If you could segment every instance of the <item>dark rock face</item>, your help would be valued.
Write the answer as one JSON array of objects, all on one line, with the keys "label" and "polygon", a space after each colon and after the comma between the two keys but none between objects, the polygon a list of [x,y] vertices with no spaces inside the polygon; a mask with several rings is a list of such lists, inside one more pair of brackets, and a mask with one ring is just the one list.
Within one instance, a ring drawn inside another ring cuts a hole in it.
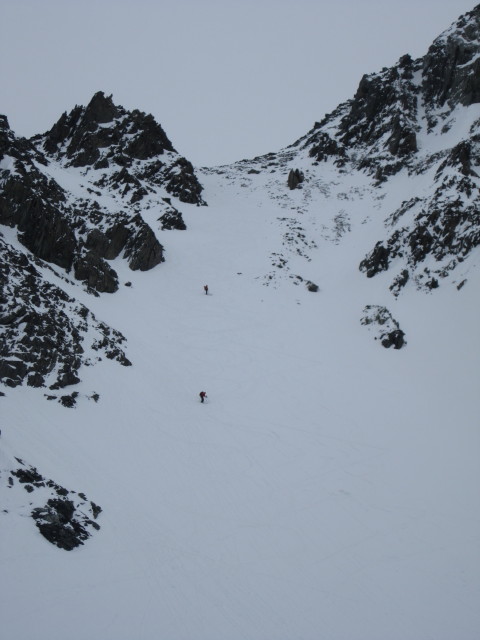
[{"label": "dark rock face", "polygon": [[163,173],[166,184],[165,186],[168,193],[177,198],[182,202],[201,205],[205,204],[200,194],[203,189],[196,178],[194,172],[193,167],[189,161],[182,157],[180,157],[167,169]]},{"label": "dark rock face", "polygon": [[17,227],[21,233],[18,239],[37,257],[61,267],[68,272],[71,268],[77,248],[77,242],[74,234],[67,221],[51,209],[37,206],[38,200],[33,206],[28,208],[25,216]]},{"label": "dark rock face", "polygon": [[314,162],[331,162],[342,171],[360,170],[372,176],[374,186],[378,186],[402,171],[410,177],[422,174],[435,166],[434,184],[428,196],[411,198],[394,211],[386,222],[386,237],[379,239],[361,262],[360,269],[369,277],[393,269],[397,271],[389,288],[396,297],[408,282],[429,292],[439,286],[441,281],[479,245],[480,173],[480,120],[474,122],[465,137],[449,149],[426,156],[419,153],[417,139],[418,131],[439,136],[447,132],[452,125],[455,109],[480,103],[480,5],[460,19],[435,40],[425,57],[415,60],[405,54],[394,67],[364,76],[353,99],[341,105],[292,146],[306,149]]},{"label": "dark rock face", "polygon": [[[95,164],[100,158],[103,149],[108,149],[113,153],[109,154],[115,162],[115,155],[139,159],[145,159],[162,154],[166,151],[175,151],[170,141],[161,127],[154,120],[152,116],[136,111],[129,114],[121,107],[115,106],[111,96],[107,97],[101,92],[97,92],[86,108],[77,107],[68,114],[64,113],[59,120],[43,138],[44,149],[47,153],[58,157],[67,156],[70,165],[78,167]],[[98,126],[112,123],[110,127]]]},{"label": "dark rock face", "polygon": [[288,176],[287,183],[290,190],[293,190],[299,187],[299,186],[304,180],[304,174],[298,169],[291,169]]},{"label": "dark rock face", "polygon": [[84,520],[75,518],[75,505],[71,500],[63,499],[49,499],[44,507],[34,509],[31,514],[41,534],[51,543],[64,550],[70,551],[83,544],[89,538],[91,534],[85,525],[90,525],[96,528],[100,526],[92,520],[88,519]]},{"label": "dark rock face", "polygon": [[124,255],[128,260],[130,269],[145,271],[152,268],[164,260],[163,255],[163,248],[159,244],[153,232],[150,227],[144,224],[139,215],[132,220],[132,223],[136,229],[135,233],[131,235],[125,247]]},{"label": "dark rock face", "polygon": [[341,105],[319,123],[302,139],[295,144],[308,149],[310,157],[319,162],[331,159],[340,169],[350,162],[356,169],[364,171],[375,177],[378,184],[399,171],[413,154],[417,152],[417,133],[420,128],[417,121],[420,90],[414,80],[414,76],[422,63],[412,60],[408,55],[402,57],[396,66],[376,74],[366,75],[361,79],[356,93],[353,99]]},{"label": "dark rock face", "polygon": [[201,205],[205,204],[201,196],[202,189],[191,163],[178,155],[163,129],[152,117],[138,110],[129,112],[113,103],[111,96],[107,97],[101,92],[97,92],[87,107],[76,107],[68,114],[64,113],[51,130],[42,136],[37,136],[31,140],[49,156],[64,162],[66,166],[81,167],[92,167],[97,170],[114,169],[113,174],[104,173],[96,182],[101,188],[110,185],[117,189],[123,184],[124,195],[130,191],[130,205],[138,202],[149,193],[143,184],[145,181],[164,187],[166,191],[183,202]]},{"label": "dark rock face", "polygon": [[[396,296],[409,279],[411,274],[416,273],[414,280],[419,288],[433,289],[439,286],[439,278],[444,278],[480,244],[480,221],[478,212],[480,208],[480,197],[479,193],[480,181],[473,166],[480,154],[480,136],[473,136],[469,142],[459,144],[449,152],[437,170],[435,179],[437,187],[432,197],[427,200],[414,199],[405,203],[390,216],[390,223],[395,229],[386,240],[378,243],[360,264],[360,270],[366,273],[367,277],[371,277],[395,264],[403,264],[402,273],[393,280],[390,288]],[[402,218],[407,213],[415,212],[412,223],[402,227]],[[423,272],[418,271],[424,263]]]},{"label": "dark rock face", "polygon": [[71,267],[77,247],[75,236],[65,216],[66,210],[66,200],[65,193],[53,180],[49,179],[39,171],[33,162],[35,155],[25,142],[17,141],[12,132],[6,128],[8,124],[4,118],[4,126],[0,133],[2,141],[0,148],[0,159],[6,156],[13,158],[11,170],[3,172],[0,182],[0,224],[18,228],[21,233],[21,239],[24,245],[37,256],[61,267],[68,271]]},{"label": "dark rock face", "polygon": [[[0,116],[0,223],[18,231],[17,238],[33,255],[29,257],[0,238],[0,295],[1,299],[0,380],[11,388],[21,384],[58,390],[78,383],[80,366],[94,364],[104,356],[125,365],[130,364],[123,350],[124,337],[94,317],[89,310],[41,275],[48,265],[55,265],[83,284],[89,294],[114,293],[119,285],[117,273],[108,261],[120,257],[126,259],[132,270],[146,271],[164,262],[164,251],[151,227],[144,220],[140,212],[154,206],[167,214],[164,223],[181,228],[183,220],[179,211],[170,203],[163,203],[165,190],[184,202],[202,205],[201,188],[191,164],[184,158],[179,157],[165,133],[152,117],[139,111],[128,112],[113,103],[112,99],[99,91],[86,107],[78,107],[63,115],[50,131],[29,140],[18,139],[10,129],[7,118]],[[86,169],[78,173],[79,183],[74,194],[60,185],[62,175],[57,166]],[[74,408],[78,399],[78,392],[53,397],[66,407]],[[57,163],[53,172],[49,164],[53,158]],[[55,271],[57,279],[65,277]]]},{"label": "dark rock face", "polygon": [[159,218],[159,222],[161,222],[161,230],[186,230],[186,225],[183,219],[181,212],[176,209],[171,203],[170,199],[164,199],[169,206],[166,212]]},{"label": "dark rock face", "polygon": [[109,260],[115,259],[120,253],[125,246],[130,236],[130,231],[125,221],[121,219],[105,231],[95,228],[88,232],[85,242],[85,248],[96,255]]},{"label": "dark rock face", "polygon": [[[52,390],[79,383],[78,371],[82,364],[95,364],[86,353],[88,346],[125,366],[130,364],[122,348],[125,338],[117,331],[98,321],[88,309],[74,300],[61,289],[46,281],[34,265],[25,255],[15,250],[0,238],[0,299],[2,311],[0,317],[0,380],[8,386],[14,387],[25,382],[30,386],[41,387],[48,385]],[[91,337],[86,341],[87,334]]]},{"label": "dark rock face", "polygon": [[94,531],[98,531],[100,527],[96,520],[102,511],[101,507],[88,500],[85,494],[69,490],[42,476],[35,467],[26,465],[21,459],[17,458],[18,468],[9,471],[9,489],[18,494],[22,487],[29,495],[29,503],[38,505],[31,510],[31,515],[39,531],[44,538],[59,548],[70,551],[84,544],[91,536]]},{"label": "dark rock face", "polygon": [[366,257],[360,264],[360,270],[365,272],[369,278],[380,272],[388,269],[390,251],[381,242],[377,242],[374,249]]},{"label": "dark rock face", "polygon": [[404,346],[405,342],[404,336],[405,336],[404,332],[400,329],[396,329],[387,334],[381,341],[382,345],[386,348],[390,348],[392,346],[396,349],[400,349]]},{"label": "dark rock face", "polygon": [[395,277],[390,287],[390,290],[396,298],[398,296],[401,290],[406,285],[409,280],[410,276],[408,269],[403,269],[399,275]]},{"label": "dark rock face", "polygon": [[392,156],[406,155],[417,150],[415,124],[417,109],[417,89],[411,80],[415,64],[409,59],[402,58],[402,63],[397,66],[378,74],[363,77],[360,83],[349,112],[342,118],[339,128],[339,138],[343,145],[348,146],[362,144],[372,145],[376,143],[387,134],[388,138],[384,144]]},{"label": "dark rock face", "polygon": [[480,5],[459,19],[454,25],[435,40],[425,57],[414,60],[408,55],[403,55],[395,66],[363,77],[353,99],[342,104],[313,128],[306,136],[295,143],[292,148],[300,145],[309,150],[309,155],[317,162],[332,159],[338,167],[343,167],[346,163],[373,176],[378,184],[407,167],[411,167],[418,149],[417,135],[423,125],[423,119],[419,107],[424,109],[427,123],[430,130],[448,117],[457,104],[467,106],[480,102],[480,59],[478,55],[478,42],[480,31]]},{"label": "dark rock face", "polygon": [[457,104],[467,106],[480,102],[480,60],[478,56],[478,35],[480,31],[480,4],[463,16],[433,43],[423,61],[423,79],[422,84],[427,104],[441,107],[447,104],[452,108]]},{"label": "dark rock face", "polygon": [[[438,168],[436,178],[438,179],[448,167],[458,169],[461,174],[467,178],[478,178],[479,176],[472,166],[479,163],[480,157],[480,134],[473,135],[469,141],[463,141],[451,149],[444,160]],[[471,194],[471,190],[475,188],[475,183],[464,181],[463,185],[465,190]]]},{"label": "dark rock face", "polygon": [[[73,201],[59,185],[40,172],[33,162],[33,152],[27,144],[17,140],[9,128],[5,118],[4,127],[0,132],[2,154],[14,158],[12,169],[5,172],[0,183],[0,224],[18,228],[20,241],[37,257],[73,273],[74,277],[85,282],[93,291],[113,293],[118,289],[118,278],[116,272],[104,261],[116,258],[124,249],[134,267],[144,270],[152,268],[163,261],[163,248],[156,239],[152,231],[137,212],[132,216],[122,212],[114,214],[102,209],[96,201]],[[96,99],[85,112],[87,122],[105,119],[115,113],[110,100]],[[54,138],[59,139],[65,130],[72,131],[61,119],[56,126]],[[119,173],[119,180],[128,183],[128,171],[124,168]],[[130,176],[138,190],[142,189],[141,182]],[[76,122],[77,115],[70,117]]]},{"label": "dark rock face", "polygon": [[310,157],[314,158],[317,162],[325,161],[330,157],[336,157],[340,159],[345,158],[345,150],[341,145],[326,132],[320,131],[315,137],[313,144],[310,149],[309,153]]},{"label": "dark rock face", "polygon": [[147,115],[137,110],[131,113],[134,125],[130,132],[136,135],[133,140],[129,143],[126,149],[126,154],[136,159],[145,160],[163,154],[165,150],[174,151],[173,146],[160,125],[156,123],[152,115]]},{"label": "dark rock face", "polygon": [[118,278],[116,272],[100,257],[92,251],[89,251],[77,259],[74,264],[74,274],[75,278],[86,282],[89,287],[99,292],[104,292],[113,293],[118,290]]}]

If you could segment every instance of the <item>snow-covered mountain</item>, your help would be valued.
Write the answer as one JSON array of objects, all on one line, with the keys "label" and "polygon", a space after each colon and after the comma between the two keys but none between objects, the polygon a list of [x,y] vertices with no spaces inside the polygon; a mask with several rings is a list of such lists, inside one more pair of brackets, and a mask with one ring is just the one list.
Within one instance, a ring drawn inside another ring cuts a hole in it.
[{"label": "snow-covered mountain", "polygon": [[[293,638],[342,640],[426,638],[472,640],[480,631],[477,601],[480,588],[478,485],[480,480],[478,401],[480,245],[480,4],[439,36],[422,59],[403,56],[395,66],[362,78],[355,96],[322,119],[302,138],[283,150],[223,167],[196,168],[177,152],[162,127],[142,111],[129,112],[99,91],[87,105],[63,114],[50,131],[27,140],[15,136],[5,116],[0,118],[0,236],[1,262],[0,368],[2,419],[0,445],[2,628],[8,638],[129,639]],[[202,406],[197,394],[205,388],[208,398]]]}]

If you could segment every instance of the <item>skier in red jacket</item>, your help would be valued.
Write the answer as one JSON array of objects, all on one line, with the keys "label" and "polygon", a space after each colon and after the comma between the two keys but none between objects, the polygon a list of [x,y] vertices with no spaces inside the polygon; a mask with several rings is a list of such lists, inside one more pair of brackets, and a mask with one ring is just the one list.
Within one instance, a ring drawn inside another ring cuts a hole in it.
[{"label": "skier in red jacket", "polygon": [[204,403],[205,397],[206,399],[207,395],[205,391],[201,391],[199,395],[201,400],[201,403]]}]

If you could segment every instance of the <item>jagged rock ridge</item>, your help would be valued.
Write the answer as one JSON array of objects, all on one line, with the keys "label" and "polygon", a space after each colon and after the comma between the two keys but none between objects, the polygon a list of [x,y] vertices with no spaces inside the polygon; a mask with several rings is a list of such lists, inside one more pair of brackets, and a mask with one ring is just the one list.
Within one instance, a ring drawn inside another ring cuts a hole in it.
[{"label": "jagged rock ridge", "polygon": [[[92,348],[124,364],[129,364],[121,346],[125,339],[121,334],[97,321],[87,308],[75,302],[71,279],[66,279],[70,293],[44,280],[41,262],[57,267],[81,283],[90,294],[113,293],[119,288],[119,276],[110,261],[123,257],[132,270],[148,271],[164,261],[164,249],[157,237],[157,231],[167,228],[185,229],[181,212],[174,204],[178,202],[199,205],[205,204],[201,196],[202,188],[190,163],[178,154],[162,128],[151,116],[137,110],[129,112],[113,103],[112,98],[98,91],[86,107],[76,107],[69,114],[64,113],[50,131],[27,140],[14,136],[4,115],[0,119],[0,224],[15,230],[17,239],[32,255],[19,251],[5,239],[1,242],[2,262],[2,300],[3,304],[0,379],[10,387],[26,382],[32,386],[48,386],[54,389],[77,383],[79,367],[97,360],[86,352]],[[145,221],[143,213],[156,209],[158,226],[154,229]],[[87,326],[98,335],[89,345],[83,344]],[[78,186],[70,180],[76,173]]]},{"label": "jagged rock ridge", "polygon": [[[390,288],[396,296],[408,282],[426,290],[435,288],[463,262],[480,243],[479,209],[480,167],[480,9],[480,4],[459,19],[435,40],[424,57],[414,60],[407,54],[393,67],[363,77],[354,98],[340,105],[293,145],[275,156],[276,163],[290,169],[289,187],[293,169],[304,160],[304,189],[317,181],[324,163],[332,163],[340,177],[359,171],[371,178],[373,188],[388,190],[393,177],[405,174],[413,185],[416,176],[430,175],[430,190],[404,200],[399,207],[389,212],[385,219],[385,237],[379,239],[360,263],[360,268],[369,278],[387,269],[395,272]],[[453,131],[462,131],[458,124],[466,119],[469,125],[465,133],[448,136]],[[267,156],[257,160],[265,163]]]},{"label": "jagged rock ridge", "polygon": [[87,107],[76,107],[69,114],[64,113],[56,124],[42,136],[36,136],[32,141],[43,150],[46,155],[72,167],[90,167],[101,172],[95,181],[96,186],[103,187],[108,184],[114,188],[122,190],[124,196],[128,193],[132,204],[141,200],[147,195],[151,185],[163,186],[168,194],[178,198],[181,202],[193,204],[204,204],[201,194],[203,189],[196,177],[191,163],[177,153],[163,129],[151,116],[137,110],[129,112],[113,103],[111,96],[105,96],[103,92],[97,92]]},{"label": "jagged rock ridge", "polygon": [[136,211],[126,212],[121,210],[114,213],[101,206],[95,198],[79,198],[71,195],[48,174],[48,161],[45,155],[23,140],[18,140],[8,126],[8,121],[4,117],[0,123],[0,156],[1,160],[0,185],[0,223],[18,229],[20,242],[37,257],[71,272],[77,279],[85,281],[89,287],[100,292],[114,292],[118,287],[117,275],[105,260],[114,259],[123,251],[131,269],[148,270],[163,261],[163,249],[152,231]]}]

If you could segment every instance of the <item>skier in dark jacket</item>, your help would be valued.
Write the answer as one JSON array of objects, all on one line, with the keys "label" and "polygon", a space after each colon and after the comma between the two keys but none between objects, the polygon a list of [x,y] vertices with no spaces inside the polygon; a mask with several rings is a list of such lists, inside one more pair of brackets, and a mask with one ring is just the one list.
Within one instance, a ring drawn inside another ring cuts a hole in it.
[{"label": "skier in dark jacket", "polygon": [[205,294],[208,295],[208,285],[206,285],[204,286]]},{"label": "skier in dark jacket", "polygon": [[201,400],[201,403],[204,403],[204,401],[207,396],[206,392],[202,391],[201,391],[199,395]]}]

